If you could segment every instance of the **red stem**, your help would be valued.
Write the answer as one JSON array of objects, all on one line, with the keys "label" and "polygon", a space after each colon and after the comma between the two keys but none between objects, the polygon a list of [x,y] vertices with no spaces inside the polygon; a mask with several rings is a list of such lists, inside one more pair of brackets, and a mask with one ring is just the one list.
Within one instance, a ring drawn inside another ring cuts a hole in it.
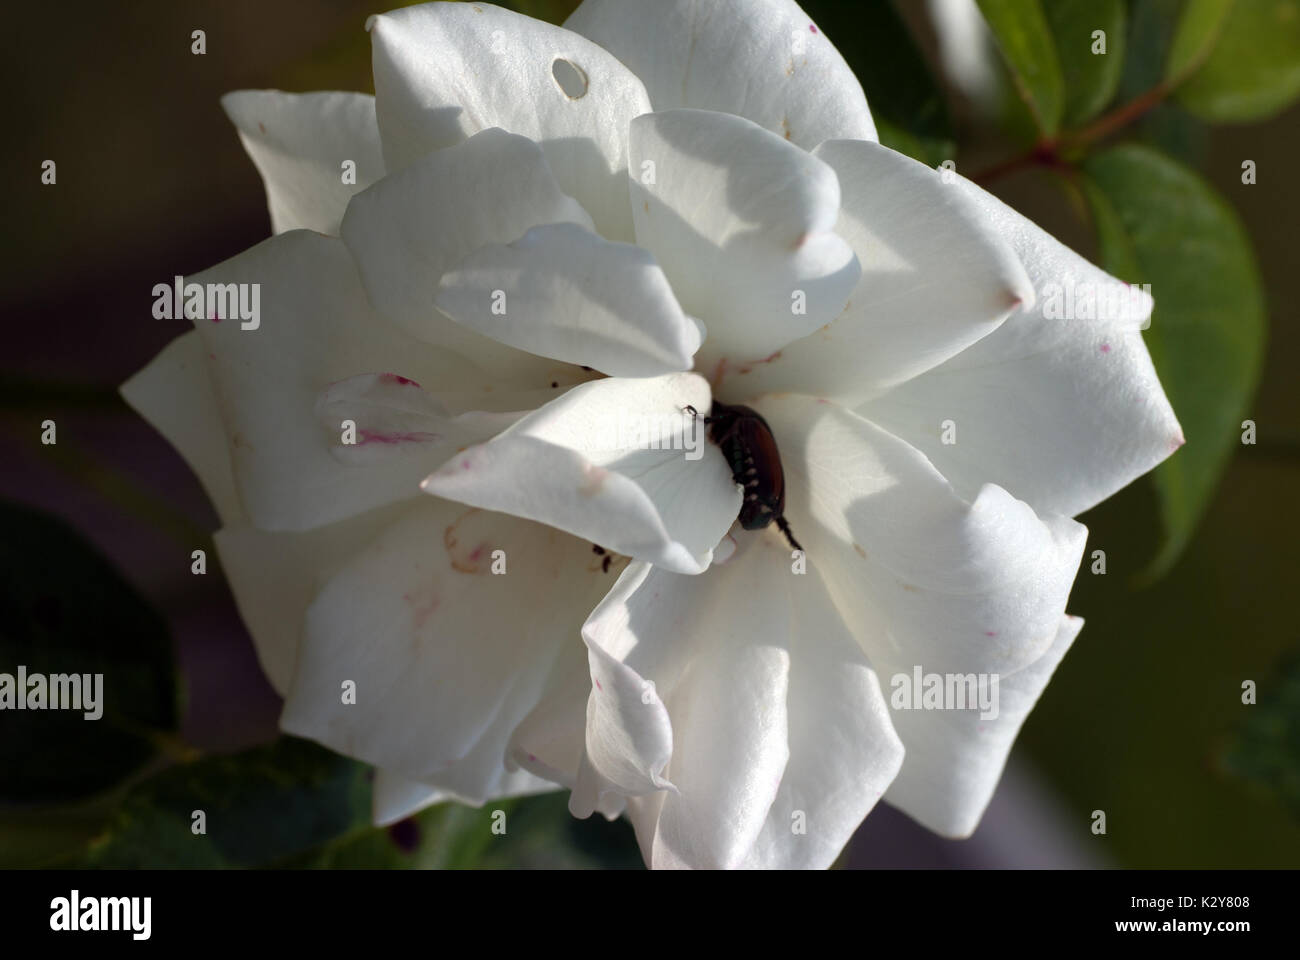
[{"label": "red stem", "polygon": [[1062,148],[1069,149],[1087,145],[1104,138],[1129,124],[1161,103],[1173,89],[1165,83],[1161,83],[1078,131],[1068,132],[1058,140],[1042,138],[1029,153],[1007,159],[970,177],[973,182],[983,185],[1019,170],[1035,166],[1059,167],[1069,165],[1061,158]]}]

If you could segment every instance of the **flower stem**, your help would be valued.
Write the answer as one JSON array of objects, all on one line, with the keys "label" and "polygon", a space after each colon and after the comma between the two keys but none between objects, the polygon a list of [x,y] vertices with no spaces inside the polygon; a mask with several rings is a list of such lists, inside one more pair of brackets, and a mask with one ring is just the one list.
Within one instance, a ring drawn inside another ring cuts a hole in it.
[{"label": "flower stem", "polygon": [[1104,115],[1088,126],[1069,135],[1068,139],[1070,146],[1082,146],[1089,145],[1108,136],[1137,119],[1161,103],[1172,90],[1166,83],[1160,83],[1127,103]]}]

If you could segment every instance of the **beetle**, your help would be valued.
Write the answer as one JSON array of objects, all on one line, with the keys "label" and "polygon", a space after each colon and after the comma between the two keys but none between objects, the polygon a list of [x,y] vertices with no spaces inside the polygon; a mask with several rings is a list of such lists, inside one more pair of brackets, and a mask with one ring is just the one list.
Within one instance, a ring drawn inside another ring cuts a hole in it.
[{"label": "beetle", "polygon": [[[744,497],[738,518],[742,528],[750,530],[764,529],[774,522],[793,548],[802,552],[803,548],[794,537],[783,513],[785,496],[783,467],[771,428],[763,417],[750,407],[742,405],[730,405],[715,401],[710,415],[702,418],[709,427],[709,438],[720,448],[732,470],[734,480],[744,488]],[[697,418],[700,414],[692,405],[687,410]]]}]

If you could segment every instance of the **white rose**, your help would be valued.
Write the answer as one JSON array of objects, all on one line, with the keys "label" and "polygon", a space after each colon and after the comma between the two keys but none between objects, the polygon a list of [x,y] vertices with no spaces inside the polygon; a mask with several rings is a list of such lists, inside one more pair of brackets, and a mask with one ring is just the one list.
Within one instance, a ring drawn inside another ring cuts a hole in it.
[{"label": "white rose", "polygon": [[[384,824],[446,797],[469,803],[568,786],[575,814],[629,815],[650,866],[827,867],[881,796],[941,834],[968,835],[986,806],[1017,731],[1082,624],[1063,613],[1087,532],[1072,519],[1163,460],[1183,438],[1139,333],[1151,300],[1097,321],[1047,320],[1035,300],[1044,285],[1114,281],[985,192],[878,145],[862,89],[831,44],[790,0],[586,0],[562,29],[485,4],[426,4],[372,19],[376,95],[238,92],[223,101],[264,178],[276,236],[189,281],[261,285],[258,326],[201,318],[122,391],[185,455],[219,508],[221,560],[268,675],[286,699],[282,727],[378,766],[375,819]],[[679,423],[678,444],[714,400],[752,406],[769,422],[785,469],[785,517],[808,554],[801,561],[777,529],[733,529],[743,496],[720,449],[632,449],[609,440],[612,422]],[[914,672],[998,677],[997,714],[891,706],[891,679]]]}]

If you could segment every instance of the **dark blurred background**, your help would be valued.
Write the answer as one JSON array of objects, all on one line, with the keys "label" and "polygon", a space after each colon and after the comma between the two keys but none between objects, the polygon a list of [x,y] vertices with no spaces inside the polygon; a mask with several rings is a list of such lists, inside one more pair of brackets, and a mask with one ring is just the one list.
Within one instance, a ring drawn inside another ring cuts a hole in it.
[{"label": "dark blurred background", "polygon": [[[115,389],[188,325],[151,319],[152,284],[220,262],[270,235],[263,188],[217,100],[237,88],[372,90],[364,19],[387,5],[353,1],[213,2],[22,4],[6,9],[10,45],[2,65],[15,110],[3,158],[7,196],[3,288],[5,347],[0,357],[1,498],[53,513],[83,533],[166,619],[174,639],[183,699],[179,729],[162,747],[163,763],[242,749],[274,740],[279,702],[265,681],[221,575],[191,576],[189,550],[210,545],[216,517],[189,470],[169,445],[120,401]],[[989,814],[969,842],[942,841],[882,804],[861,829],[844,862],[851,866],[1049,866],[1228,867],[1300,865],[1297,680],[1286,659],[1300,653],[1294,610],[1300,570],[1300,422],[1297,227],[1300,203],[1293,158],[1300,154],[1300,108],[1252,126],[1183,127],[1181,154],[1227,197],[1252,236],[1266,287],[1271,327],[1262,381],[1248,415],[1258,423],[1259,443],[1237,449],[1193,541],[1171,571],[1149,588],[1133,586],[1160,542],[1154,493],[1143,480],[1080,519],[1091,529],[1088,549],[1106,549],[1109,572],[1093,577],[1084,563],[1068,609],[1088,622],[1025,728]],[[101,830],[106,807],[82,804],[51,818],[43,808],[0,809],[0,865],[47,860]],[[991,184],[993,191],[1086,256],[1096,256],[1091,230],[1048,176],[1031,169]],[[604,862],[637,862],[624,825],[565,825],[567,841]],[[1014,150],[972,127],[955,93],[959,170],[977,169]],[[854,17],[843,3],[805,3],[862,76],[841,33]],[[934,44],[922,4],[906,3],[902,11],[927,52]],[[516,4],[557,22],[572,3]],[[41,446],[39,423],[58,421],[58,447]],[[1258,162],[1258,185],[1240,184],[1241,161]],[[1241,683],[1257,681],[1260,705],[1242,706]],[[41,162],[57,161],[57,186],[40,184]],[[207,55],[192,56],[190,32],[206,30]],[[1107,835],[1092,835],[1090,812],[1107,811]],[[564,816],[553,800],[541,800],[535,817]],[[541,853],[520,862],[570,862]]]}]

